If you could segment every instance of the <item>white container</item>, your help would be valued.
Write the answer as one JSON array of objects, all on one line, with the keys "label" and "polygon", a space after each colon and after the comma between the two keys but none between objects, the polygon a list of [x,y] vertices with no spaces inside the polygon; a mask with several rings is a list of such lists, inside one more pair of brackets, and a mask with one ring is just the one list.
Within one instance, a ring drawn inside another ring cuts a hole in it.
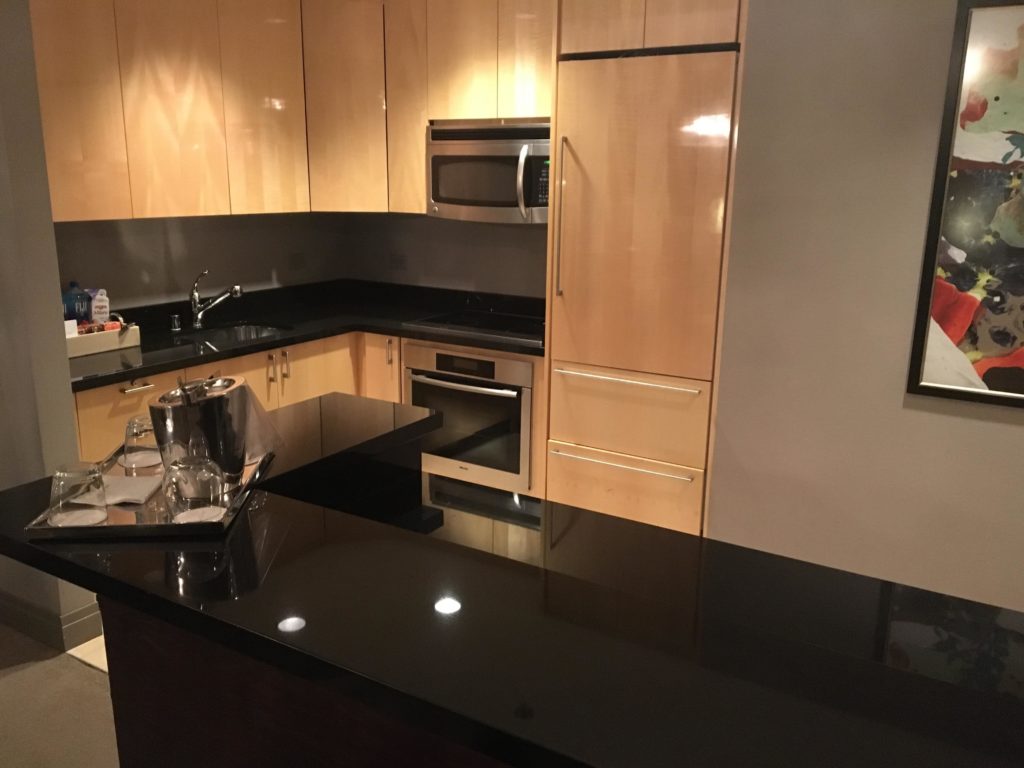
[{"label": "white container", "polygon": [[78,335],[66,339],[68,357],[77,357],[130,347],[138,347],[140,343],[140,328],[136,325],[132,325],[122,330],[114,330]]},{"label": "white container", "polygon": [[100,323],[105,323],[109,321],[110,315],[110,303],[105,289],[99,289],[91,304],[91,318],[93,322]]}]

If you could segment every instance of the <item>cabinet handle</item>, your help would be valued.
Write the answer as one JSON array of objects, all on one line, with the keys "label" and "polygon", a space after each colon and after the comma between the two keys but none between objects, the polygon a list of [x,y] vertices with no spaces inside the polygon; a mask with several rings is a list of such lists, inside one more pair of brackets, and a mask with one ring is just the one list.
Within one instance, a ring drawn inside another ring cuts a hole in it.
[{"label": "cabinet handle", "polygon": [[270,365],[270,370],[268,373],[268,381],[271,383],[277,383],[277,357],[276,353],[268,354],[268,362]]},{"label": "cabinet handle", "polygon": [[561,268],[563,219],[565,188],[565,156],[568,139],[564,134],[561,138],[558,162],[559,166],[558,211],[557,215],[558,221],[554,244],[555,256],[555,292],[556,296],[564,295],[561,283]]},{"label": "cabinet handle", "polygon": [[596,374],[559,368],[555,368],[555,372],[564,375],[628,384],[651,388],[682,392],[687,394],[700,395],[702,390],[693,388],[668,385],[650,382],[639,381],[631,379]]},{"label": "cabinet handle", "polygon": [[283,350],[282,353],[283,358],[282,373],[282,379],[291,379],[291,370],[290,359],[288,350]]},{"label": "cabinet handle", "polygon": [[124,395],[132,394],[143,391],[155,388],[155,384],[149,383],[144,383],[142,384],[130,386],[120,389],[120,392]]},{"label": "cabinet handle", "polygon": [[390,336],[386,340],[386,363],[389,367],[393,362],[393,357],[392,348],[393,340]]},{"label": "cabinet handle", "polygon": [[650,470],[632,467],[616,463],[571,454],[552,449],[551,454],[581,461],[617,468],[639,473],[672,479],[690,483],[694,481],[694,476],[677,475]]}]

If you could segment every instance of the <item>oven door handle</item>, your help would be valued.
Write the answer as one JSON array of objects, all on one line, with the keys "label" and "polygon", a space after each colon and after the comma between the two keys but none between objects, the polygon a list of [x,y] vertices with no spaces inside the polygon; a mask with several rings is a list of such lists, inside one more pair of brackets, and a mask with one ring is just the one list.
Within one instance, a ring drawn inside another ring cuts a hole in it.
[{"label": "oven door handle", "polygon": [[426,384],[460,391],[469,392],[504,398],[515,398],[519,397],[519,391],[508,389],[493,389],[488,387],[463,384],[435,378],[429,376],[418,374],[408,374],[411,380]]},{"label": "oven door handle", "polygon": [[525,221],[529,218],[528,212],[526,206],[524,185],[526,160],[530,148],[528,144],[523,144],[519,154],[516,182],[517,199],[520,212]]}]

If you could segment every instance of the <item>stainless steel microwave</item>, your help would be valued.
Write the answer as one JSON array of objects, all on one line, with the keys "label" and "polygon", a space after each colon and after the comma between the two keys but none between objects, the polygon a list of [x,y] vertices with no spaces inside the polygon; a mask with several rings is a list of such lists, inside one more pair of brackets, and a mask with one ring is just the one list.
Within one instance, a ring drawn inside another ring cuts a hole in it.
[{"label": "stainless steel microwave", "polygon": [[460,120],[431,120],[427,128],[426,145],[427,188],[427,214],[436,217],[482,222],[535,224],[547,222],[550,162],[550,122],[546,119]]}]

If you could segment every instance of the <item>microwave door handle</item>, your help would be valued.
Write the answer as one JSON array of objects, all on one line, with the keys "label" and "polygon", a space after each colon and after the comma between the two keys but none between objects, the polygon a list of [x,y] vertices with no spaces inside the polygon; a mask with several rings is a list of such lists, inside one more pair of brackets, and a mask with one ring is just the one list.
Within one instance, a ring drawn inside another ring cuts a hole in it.
[{"label": "microwave door handle", "polygon": [[529,218],[526,206],[524,185],[525,169],[526,161],[529,150],[529,144],[524,144],[520,151],[517,171],[516,184],[517,199],[520,212],[525,221]]},{"label": "microwave door handle", "polygon": [[504,389],[495,389],[487,387],[464,384],[435,378],[419,374],[410,374],[409,379],[432,386],[505,398],[517,398],[519,394],[518,390]]}]

